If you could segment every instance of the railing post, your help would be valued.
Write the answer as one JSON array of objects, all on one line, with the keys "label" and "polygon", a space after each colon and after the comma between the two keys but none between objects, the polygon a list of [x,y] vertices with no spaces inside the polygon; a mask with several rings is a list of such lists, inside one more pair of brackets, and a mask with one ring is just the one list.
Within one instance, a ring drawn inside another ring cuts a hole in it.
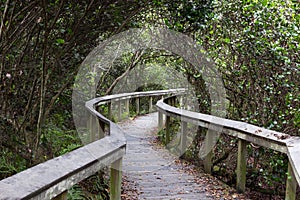
[{"label": "railing post", "polygon": [[286,184],[286,189],[285,200],[295,200],[296,198],[296,194],[297,184],[296,179],[293,172],[290,162],[288,164],[288,172]]},{"label": "railing post", "polygon": [[183,108],[183,96],[181,95],[179,100],[180,108]]},{"label": "railing post", "polygon": [[[158,111],[158,126],[159,130],[162,130],[163,128],[163,123],[164,119],[163,114],[162,112]],[[163,94],[161,97],[162,101],[164,97],[163,98]]]},{"label": "railing post", "polygon": [[128,119],[130,116],[129,103],[129,99],[126,99],[125,102],[125,112],[126,112],[128,116],[127,115]]},{"label": "railing post", "polygon": [[67,200],[67,197],[68,191],[64,191],[64,192],[53,198],[51,199],[54,200]]},{"label": "railing post", "polygon": [[215,133],[211,130],[208,130],[206,134],[205,141],[205,147],[204,152],[205,150],[204,165],[204,171],[209,174],[211,174],[212,166],[213,165],[212,163],[213,151],[212,153],[213,148],[214,134]]},{"label": "railing post", "polygon": [[152,106],[153,101],[153,97],[151,96],[150,95],[149,104],[149,113],[151,113],[153,109],[153,104]]},{"label": "railing post", "polygon": [[108,108],[108,119],[112,120],[112,103],[110,102],[107,104]]},{"label": "railing post", "polygon": [[123,120],[121,118],[122,112],[121,101],[119,98],[118,103],[118,121],[119,121]]},{"label": "railing post", "polygon": [[138,115],[140,112],[140,100],[138,96],[136,99],[136,114]]},{"label": "railing post", "polygon": [[111,165],[110,182],[110,199],[115,200],[121,200],[121,191],[122,173],[122,158],[121,158],[117,160]]},{"label": "railing post", "polygon": [[171,98],[171,105],[174,106],[176,105],[176,96],[175,96]]},{"label": "railing post", "polygon": [[163,113],[159,111],[158,114],[158,125],[159,131],[163,129]]},{"label": "railing post", "polygon": [[89,131],[90,135],[89,133],[89,142],[92,142],[96,140],[96,133],[98,133],[99,124],[98,126],[97,122],[97,118],[91,114],[89,115],[89,119],[87,123],[87,127]]},{"label": "railing post", "polygon": [[[96,115],[95,118],[95,123],[96,121],[95,125],[92,126],[97,126],[97,128],[95,128],[95,131],[97,131],[96,133],[98,134],[100,139],[104,137],[104,131],[105,125]],[[97,108],[96,106],[96,111],[100,113],[102,112],[99,106]],[[97,138],[94,138],[94,142],[96,139]]]},{"label": "railing post", "polygon": [[180,140],[181,138],[180,143],[180,153],[181,157],[185,152],[186,150],[187,136],[187,122],[181,120],[181,135]]},{"label": "railing post", "polygon": [[166,118],[166,126],[165,124],[166,128],[166,133],[165,138],[166,136],[165,141],[167,145],[170,141],[170,116],[167,115]]},{"label": "railing post", "polygon": [[99,136],[100,140],[102,138],[104,138],[105,134],[105,123],[100,120],[98,120],[99,122]]},{"label": "railing post", "polygon": [[238,142],[238,152],[237,169],[236,171],[237,175],[237,191],[240,192],[245,192],[246,178],[246,155],[247,151],[246,146],[246,141],[239,139]]},{"label": "railing post", "polygon": [[171,103],[171,101],[172,103],[171,98],[168,98],[166,99],[167,103],[166,101],[167,104],[172,106]]}]

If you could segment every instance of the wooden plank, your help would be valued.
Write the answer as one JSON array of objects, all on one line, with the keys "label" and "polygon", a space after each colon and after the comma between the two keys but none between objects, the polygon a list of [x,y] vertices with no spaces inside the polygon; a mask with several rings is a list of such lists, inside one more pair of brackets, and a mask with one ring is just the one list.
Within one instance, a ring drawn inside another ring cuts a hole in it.
[{"label": "wooden plank", "polygon": [[177,89],[159,90],[152,91],[140,92],[125,93],[109,95],[95,98],[85,103],[88,104],[98,104],[96,105],[106,104],[107,102],[116,100],[121,99],[121,100],[137,98],[137,97],[141,97],[158,96],[176,94],[182,94],[186,92],[186,89],[184,88],[181,88]]},{"label": "wooden plank", "polygon": [[237,175],[237,191],[240,192],[245,192],[246,178],[246,155],[247,151],[246,146],[246,141],[239,139],[238,142],[238,152],[237,169],[236,171]]},{"label": "wooden plank", "polygon": [[180,155],[183,155],[185,153],[187,146],[187,122],[183,121],[181,121],[181,130],[180,145]]},{"label": "wooden plank", "polygon": [[208,130],[206,133],[205,141],[204,156],[204,171],[209,174],[211,174],[213,164],[212,160],[213,154],[212,149],[213,151],[214,139],[215,138],[214,136],[215,132],[211,130]]},{"label": "wooden plank", "polygon": [[73,185],[90,176],[116,160],[121,158],[125,153],[125,142],[116,138],[116,140],[110,137],[106,137],[90,144],[64,155],[45,162],[5,179],[0,181],[0,199],[27,199],[31,198],[36,199],[51,199],[72,187]]},{"label": "wooden plank", "polygon": [[202,127],[214,129],[214,124],[216,128],[215,130],[218,130],[218,127],[222,126],[222,132],[229,135],[255,144],[261,146],[277,151],[287,154],[297,181],[300,185],[300,161],[299,157],[300,151],[299,147],[300,145],[300,137],[291,136],[287,134],[278,132],[242,122],[226,119],[210,115],[203,114],[185,110],[173,107],[163,102],[166,100],[159,100],[156,105],[157,109],[159,112],[171,117],[179,118],[183,121],[197,125]]},{"label": "wooden plank", "polygon": [[129,99],[126,99],[125,102],[125,111],[127,114],[127,118],[131,117],[130,116],[129,103]]},{"label": "wooden plank", "polygon": [[118,121],[121,121],[122,119],[122,102],[120,99],[118,102]]},{"label": "wooden plank", "polygon": [[112,105],[110,101],[107,106],[108,106],[108,119],[111,120],[112,118]]},{"label": "wooden plank", "polygon": [[122,158],[117,160],[111,165],[110,185],[110,199],[117,200],[121,200],[121,192],[122,174]]},{"label": "wooden plank", "polygon": [[166,128],[166,132],[165,139],[166,144],[168,144],[170,141],[170,122],[171,124],[170,120],[171,120],[170,116],[166,116],[166,126],[165,124]]},{"label": "wooden plank", "polygon": [[286,184],[286,189],[285,200],[294,200],[296,199],[296,195],[297,183],[293,170],[290,163],[288,165],[288,172]]},{"label": "wooden plank", "polygon": [[158,127],[159,131],[163,129],[163,116],[162,112],[158,112]]},{"label": "wooden plank", "polygon": [[138,115],[140,112],[140,99],[138,97],[134,100],[136,100],[136,114]]},{"label": "wooden plank", "polygon": [[[113,95],[93,99],[85,103],[86,108],[91,114],[88,126],[92,133],[100,133],[100,128],[104,131],[105,124],[108,125],[110,136],[102,138],[102,139],[75,150],[71,152],[35,166],[8,178],[0,181],[0,199],[51,199],[56,197],[56,199],[65,199],[65,192],[75,184],[97,172],[100,169],[122,158],[125,153],[126,141],[124,134],[120,128],[115,124],[98,112],[94,107],[100,105],[108,103],[108,118],[111,118],[111,102],[135,97],[150,96],[157,96],[167,94],[173,94],[186,91],[183,89],[175,89],[170,90],[132,93]],[[95,136],[91,136],[91,140],[95,140]]]},{"label": "wooden plank", "polygon": [[207,128],[209,127],[212,129],[214,128],[213,125],[216,125],[216,130],[218,130],[220,126],[223,127],[223,132],[225,133],[256,144],[267,147],[280,152],[287,153],[287,149],[286,144],[288,142],[292,139],[289,135],[249,124],[242,122],[226,119],[210,115],[203,114],[190,111],[184,110],[170,106],[166,104],[161,100],[156,103],[156,105],[159,111],[167,115],[174,117],[180,118],[185,121]]},{"label": "wooden plank", "polygon": [[98,120],[99,128],[99,139],[100,139],[104,138],[105,134],[105,123],[100,120]]},{"label": "wooden plank", "polygon": [[[95,123],[97,127],[98,140],[99,139],[100,139],[104,138],[105,134],[105,123],[97,117],[94,118],[96,118],[96,122]],[[100,106],[98,106],[97,108],[96,106],[96,111],[99,112],[101,112]]]},{"label": "wooden plank", "polygon": [[153,110],[153,98],[151,95],[149,98],[149,112],[150,114]]},{"label": "wooden plank", "polygon": [[95,116],[91,115],[89,115],[89,120],[87,122],[87,127],[89,134],[89,142],[92,142],[96,140],[96,135],[98,131],[97,123],[95,122],[97,122],[97,118]]},{"label": "wooden plank", "polygon": [[[153,114],[145,115],[138,118],[142,120],[137,120],[131,123],[121,124],[126,130],[126,137],[131,135],[134,130],[138,129],[144,137],[131,137],[127,144],[127,153],[123,160],[123,170],[126,171],[128,181],[136,183],[135,188],[138,192],[138,197],[135,199],[180,199],[184,200],[193,199],[204,199],[209,200],[214,198],[210,198],[205,190],[206,185],[199,181],[195,182],[196,177],[192,174],[187,172],[192,168],[186,167],[185,169],[185,165],[173,161],[178,158],[164,148],[159,148],[150,141],[156,137],[155,135],[157,122],[152,121],[157,121],[158,117],[156,113],[151,113]],[[148,133],[151,129],[153,133]],[[137,153],[132,154],[133,150]],[[144,129],[140,129],[140,127],[145,127]]]},{"label": "wooden plank", "polygon": [[300,138],[298,137],[288,143],[288,151],[289,165],[290,169],[293,173],[293,177],[294,177],[298,184],[299,186],[300,182],[300,175],[299,177],[300,171],[300,156],[299,158],[300,152]]}]

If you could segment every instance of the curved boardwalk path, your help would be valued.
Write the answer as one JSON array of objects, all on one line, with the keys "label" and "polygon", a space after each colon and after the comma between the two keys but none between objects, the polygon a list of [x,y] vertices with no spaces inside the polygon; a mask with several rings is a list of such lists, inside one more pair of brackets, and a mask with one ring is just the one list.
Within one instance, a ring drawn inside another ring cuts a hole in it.
[{"label": "curved boardwalk path", "polygon": [[123,174],[128,177],[129,181],[135,182],[139,195],[138,199],[185,199],[183,200],[189,199],[193,200],[198,199],[212,199],[205,191],[205,187],[199,183],[195,182],[195,177],[184,170],[183,170],[181,166],[175,163],[176,158],[165,149],[157,147],[152,143],[154,135],[153,132],[157,132],[157,113],[154,113],[139,117],[132,121],[126,121],[119,124],[126,133],[127,143],[126,155],[123,162]]}]

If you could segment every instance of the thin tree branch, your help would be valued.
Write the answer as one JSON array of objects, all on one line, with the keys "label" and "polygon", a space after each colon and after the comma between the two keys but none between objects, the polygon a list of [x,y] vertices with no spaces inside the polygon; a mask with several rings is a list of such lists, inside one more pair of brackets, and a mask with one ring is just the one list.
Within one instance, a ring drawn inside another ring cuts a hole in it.
[{"label": "thin tree branch", "polygon": [[2,40],[2,36],[4,29],[6,18],[8,10],[8,5],[9,7],[10,0],[7,0],[6,2],[4,11],[2,17],[0,28],[0,41]]},{"label": "thin tree branch", "polygon": [[67,87],[72,81],[71,77],[59,90],[56,94],[56,95],[52,97],[50,102],[46,109],[44,116],[45,120],[47,118],[55,103],[55,102]]},{"label": "thin tree branch", "polygon": [[111,93],[112,91],[119,81],[127,75],[130,71],[132,69],[137,65],[141,58],[144,52],[144,50],[140,51],[137,51],[133,57],[132,58],[131,63],[124,73],[122,75],[115,79],[115,80],[112,84],[108,89],[105,94],[106,95],[112,94]]}]

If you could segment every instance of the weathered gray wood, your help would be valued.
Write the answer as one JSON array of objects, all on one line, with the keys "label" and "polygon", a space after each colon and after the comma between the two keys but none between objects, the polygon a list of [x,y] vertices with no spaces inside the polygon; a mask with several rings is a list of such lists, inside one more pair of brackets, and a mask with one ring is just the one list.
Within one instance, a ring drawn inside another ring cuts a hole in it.
[{"label": "weathered gray wood", "polygon": [[159,131],[163,129],[163,113],[162,112],[158,112],[158,127]]},{"label": "weathered gray wood", "polygon": [[118,121],[121,121],[122,119],[122,102],[120,99],[118,102]]},{"label": "weathered gray wood", "polygon": [[236,171],[237,175],[237,188],[238,192],[245,192],[246,178],[246,156],[247,150],[246,145],[246,141],[239,139],[238,142],[238,154],[237,167]]},{"label": "weathered gray wood", "polygon": [[136,100],[136,114],[139,114],[140,112],[140,100],[138,96],[135,100]]},{"label": "weathered gray wood", "polygon": [[171,97],[171,105],[174,106],[176,105],[176,97],[175,95],[172,99]]},{"label": "weathered gray wood", "polygon": [[169,116],[179,118],[184,121],[206,128],[214,129],[213,124],[217,125],[216,126],[215,130],[218,131],[220,126],[222,127],[222,132],[241,139],[278,151],[285,153],[287,153],[287,147],[286,143],[290,141],[293,137],[290,137],[286,134],[266,129],[249,124],[232,120],[222,118],[210,115],[203,114],[185,110],[179,109],[166,104],[161,100],[156,103],[156,105],[159,111]]},{"label": "weathered gray wood", "polygon": [[213,164],[212,160],[213,154],[212,152],[214,144],[214,136],[215,132],[211,130],[208,130],[206,134],[205,141],[204,156],[204,169],[206,173],[211,174],[211,172]]},{"label": "weathered gray wood", "polygon": [[92,142],[96,140],[96,134],[97,134],[99,130],[99,126],[97,122],[98,121],[96,117],[92,115],[90,115],[89,118],[88,122],[87,120],[88,124],[87,125],[89,133],[89,142]]},{"label": "weathered gray wood", "polygon": [[120,124],[126,131],[125,135],[127,139],[126,155],[123,159],[123,169],[128,181],[137,183],[135,189],[137,189],[138,197],[135,199],[172,200],[170,199],[195,200],[210,200],[209,194],[203,189],[206,187],[205,182],[195,181],[196,177],[187,170],[184,165],[176,164],[174,154],[171,154],[166,148],[160,148],[152,143],[152,142],[156,137],[158,118],[157,113],[153,113],[141,116],[132,121]]},{"label": "weathered gray wood", "polygon": [[150,114],[153,110],[153,98],[151,95],[149,98],[149,112]]},{"label": "weathered gray wood", "polygon": [[117,200],[121,200],[121,192],[122,174],[122,158],[117,160],[111,165],[110,182],[110,199]]},{"label": "weathered gray wood", "polygon": [[[184,90],[166,90],[168,91],[132,93],[113,95],[97,98],[90,101],[86,102],[86,106],[92,115],[100,120],[99,124],[105,124],[98,127],[108,125],[110,136],[97,141],[63,156],[51,160],[24,171],[16,175],[0,181],[0,199],[26,199],[30,198],[37,199],[50,199],[62,193],[76,183],[93,174],[103,167],[109,165],[119,159],[121,159],[125,152],[126,139],[121,134],[121,129],[94,109],[94,104],[100,105],[105,103],[109,103],[113,100],[117,101],[146,96],[154,96],[184,92]],[[207,128],[209,127],[217,131],[219,126],[223,126],[223,133],[239,138],[239,151],[246,152],[245,143],[247,141],[279,151],[287,153],[290,161],[289,172],[293,173],[292,180],[294,181],[287,180],[287,197],[293,199],[294,193],[290,194],[288,191],[295,191],[296,181],[300,183],[299,173],[300,169],[299,148],[299,137],[292,137],[283,133],[276,132],[241,122],[234,121],[184,110],[174,108],[163,103],[157,104],[158,109],[167,116],[167,120],[170,124],[170,117],[180,117],[183,121],[196,124]],[[246,159],[245,155],[239,153],[240,164],[238,164],[238,168],[243,169],[243,165],[246,166]],[[28,177],[32,181],[28,185]],[[216,124],[216,129],[210,124]],[[241,177],[239,183],[244,182]],[[242,175],[246,173],[239,172]]]},{"label": "weathered gray wood", "polygon": [[295,138],[287,143],[288,150],[288,154],[289,162],[294,173],[294,175],[299,185],[300,181],[300,174],[299,176],[300,168],[300,147],[300,138],[298,137]]},{"label": "weathered gray wood", "polygon": [[123,137],[119,135],[120,139],[115,138],[115,140],[110,137],[106,137],[102,139],[75,150],[69,153],[40,164],[8,178],[0,181],[0,199],[27,199],[31,198],[36,199],[51,199],[69,189],[75,184],[92,175],[104,167],[109,165],[116,160],[120,159],[125,153],[125,140],[119,140]]},{"label": "weathered gray wood", "polygon": [[129,103],[129,99],[126,99],[125,102],[125,111],[127,114],[127,118],[131,117],[130,116]]},{"label": "weathered gray wood", "polygon": [[131,99],[139,97],[161,96],[168,95],[176,94],[177,95],[183,94],[187,91],[185,90],[187,89],[181,88],[177,89],[159,90],[141,92],[123,93],[110,95],[99,97],[96,98],[91,101],[97,103],[97,105],[105,104],[109,101],[112,101],[120,99],[122,100],[127,99]]},{"label": "weathered gray wood", "polygon": [[166,126],[165,124],[166,128],[165,141],[167,145],[170,141],[170,121],[171,123],[170,119],[171,120],[170,116],[166,116]]},{"label": "weathered gray wood", "polygon": [[183,105],[183,96],[181,95],[180,94],[179,101],[180,109]]},{"label": "weathered gray wood", "polygon": [[[284,153],[288,154],[291,170],[293,171],[295,179],[299,186],[300,182],[300,147],[300,137],[295,137],[289,135],[249,124],[242,122],[231,120],[209,115],[194,112],[173,107],[164,102],[171,104],[170,97],[166,99],[158,101],[156,105],[158,111],[163,114],[167,116],[177,118],[183,121],[214,130],[218,132],[220,131],[220,127],[222,127],[222,132],[229,135],[240,139],[240,148],[241,152],[245,152],[244,146],[246,141],[249,142]],[[245,173],[240,172],[239,181],[239,186],[241,191],[244,191],[244,187],[243,185]],[[246,160],[242,161],[244,154],[239,154],[240,158],[239,159],[240,162],[239,167],[242,171],[243,167],[245,170],[245,164]]]},{"label": "weathered gray wood", "polygon": [[296,195],[297,183],[293,170],[290,163],[288,165],[288,172],[286,184],[286,189],[285,200],[294,200],[296,199]]},{"label": "weathered gray wood", "polygon": [[[105,134],[105,123],[102,121],[97,117],[95,117],[96,121],[97,122],[94,122],[97,127],[96,131],[97,131],[98,138],[95,138],[94,142],[96,139],[100,139],[104,138]],[[99,106],[97,106],[96,109],[97,112],[101,112],[101,110]]]},{"label": "weathered gray wood", "polygon": [[[172,90],[131,93],[105,96],[93,99],[85,103],[86,108],[92,115],[88,121],[87,127],[95,135],[91,135],[91,140],[94,140],[101,130],[104,132],[105,125],[107,125],[109,129],[109,135],[103,138],[71,152],[35,166],[8,178],[4,179],[0,181],[0,199],[54,199],[65,199],[66,191],[75,184],[92,175],[104,167],[111,165],[111,163],[117,162],[125,155],[126,140],[123,131],[115,124],[98,112],[94,107],[104,104],[108,104],[108,117],[111,118],[111,102],[138,97],[147,96],[156,96],[181,92],[185,91],[181,89],[179,90]],[[120,194],[119,189],[114,194]],[[120,167],[121,164],[114,163]],[[121,184],[119,180],[117,184]],[[101,132],[99,137],[102,137]]]},{"label": "weathered gray wood", "polygon": [[166,97],[167,103],[171,106],[175,106],[175,102],[176,96],[172,96],[167,98]]},{"label": "weathered gray wood", "polygon": [[100,139],[104,138],[105,134],[105,123],[100,120],[98,120],[99,128],[99,139]]},{"label": "weathered gray wood", "polygon": [[185,153],[187,146],[187,122],[183,121],[181,121],[181,130],[180,145],[180,155],[183,155]]},{"label": "weathered gray wood", "polygon": [[108,117],[106,117],[110,120],[112,120],[112,104],[110,101],[108,104],[107,102],[108,110]]}]

